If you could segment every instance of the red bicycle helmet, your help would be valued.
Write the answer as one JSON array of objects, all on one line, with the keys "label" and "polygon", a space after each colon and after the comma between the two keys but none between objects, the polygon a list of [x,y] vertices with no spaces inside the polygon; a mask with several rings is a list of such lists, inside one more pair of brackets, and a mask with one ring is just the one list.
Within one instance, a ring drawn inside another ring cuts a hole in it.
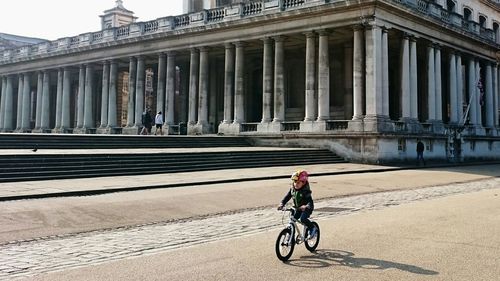
[{"label": "red bicycle helmet", "polygon": [[308,175],[307,171],[303,170],[298,170],[292,174],[291,179],[294,182],[300,181],[303,182],[307,182],[308,180]]}]

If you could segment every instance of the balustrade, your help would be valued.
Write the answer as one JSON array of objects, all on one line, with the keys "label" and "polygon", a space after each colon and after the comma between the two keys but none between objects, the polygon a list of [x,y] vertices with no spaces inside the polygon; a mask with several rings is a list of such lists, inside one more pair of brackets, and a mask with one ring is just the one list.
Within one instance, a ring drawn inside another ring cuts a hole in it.
[{"label": "balustrade", "polygon": [[225,16],[225,8],[215,8],[217,9],[212,9],[207,11],[207,22],[214,22],[223,20]]},{"label": "balustrade", "polygon": [[244,16],[251,15],[260,14],[262,11],[262,2],[249,2],[251,3],[247,3],[243,4],[243,14]]},{"label": "balustrade", "polygon": [[128,26],[122,26],[117,29],[116,34],[117,38],[126,37],[130,34],[130,27]]},{"label": "balustrade", "polygon": [[305,1],[306,0],[282,0],[283,4],[283,9],[292,8],[304,5]]},{"label": "balustrade", "polygon": [[144,25],[144,32],[145,34],[154,32],[158,30],[159,25],[157,20],[153,20],[155,21],[146,22]]},{"label": "balustrade", "polygon": [[349,121],[347,120],[330,120],[326,121],[326,129],[327,131],[336,130],[347,130]]}]

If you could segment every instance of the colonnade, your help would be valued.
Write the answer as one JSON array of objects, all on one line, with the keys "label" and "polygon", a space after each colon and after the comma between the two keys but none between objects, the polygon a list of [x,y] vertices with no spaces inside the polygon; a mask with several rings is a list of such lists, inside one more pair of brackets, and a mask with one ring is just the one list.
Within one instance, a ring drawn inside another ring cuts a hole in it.
[{"label": "colonnade", "polygon": [[[464,113],[469,115],[469,124],[478,128],[498,128],[500,73],[498,64],[470,54],[463,53],[450,47],[420,39],[413,35],[399,31],[394,33],[382,26],[369,25],[353,27],[352,40],[351,65],[345,67],[352,70],[352,77],[344,78],[352,81],[352,99],[341,105],[352,110],[352,130],[379,131],[394,130],[393,121],[415,124],[423,122],[432,123],[464,124]],[[141,126],[141,115],[145,107],[145,86],[146,54],[128,58],[109,60],[59,68],[55,70],[42,69],[38,71],[7,75],[1,77],[0,108],[0,131],[75,133],[114,133],[118,129],[123,129],[123,133],[136,134]],[[215,132],[234,134],[242,132],[247,110],[257,110],[246,105],[246,58],[248,42],[241,41],[214,47],[224,49],[224,71],[210,72],[210,56],[214,46],[204,46],[183,50],[173,50],[156,54],[156,111],[164,112],[165,125],[170,126],[175,123],[175,102],[178,80],[176,73],[177,57],[189,53],[189,70],[182,73],[188,75],[188,95],[187,118],[188,134],[203,134]],[[333,36],[330,30],[314,30],[303,34],[304,48],[304,73],[303,118],[300,122],[300,132],[324,132],[332,117],[330,110],[331,96],[340,87],[331,84],[332,55],[336,56],[336,49],[332,49],[329,39]],[[262,45],[262,108],[258,109],[262,116],[256,131],[264,133],[278,133],[283,131],[283,124],[286,120],[286,81],[287,77],[285,44],[289,37],[285,35],[263,38],[259,41]],[[209,113],[211,97],[210,77],[219,73],[223,76],[223,118],[217,128],[211,127]],[[121,62],[128,61],[128,78],[127,124],[122,128],[117,115],[118,80]],[[389,65],[389,36],[400,34],[399,66]],[[96,73],[102,73],[102,87],[99,101],[95,101]],[[57,72],[55,99],[51,97],[51,72]],[[71,112],[71,95],[76,92],[75,113]],[[418,48],[425,47],[426,58],[418,58]],[[398,85],[391,85],[391,74],[397,75]],[[390,111],[394,99],[398,101],[396,113]],[[421,68],[425,68],[426,77],[418,77]],[[34,114],[34,128],[31,127],[30,114]],[[100,115],[96,116],[96,103],[100,109]],[[78,81],[77,87],[72,88],[72,81]],[[17,101],[14,94],[17,78]],[[396,66],[399,71],[389,71]],[[477,83],[483,84],[483,92]],[[70,122],[73,114],[76,122]],[[32,107],[34,96],[37,103]],[[52,115],[54,126],[50,127]],[[425,78],[426,83],[419,82]]]}]

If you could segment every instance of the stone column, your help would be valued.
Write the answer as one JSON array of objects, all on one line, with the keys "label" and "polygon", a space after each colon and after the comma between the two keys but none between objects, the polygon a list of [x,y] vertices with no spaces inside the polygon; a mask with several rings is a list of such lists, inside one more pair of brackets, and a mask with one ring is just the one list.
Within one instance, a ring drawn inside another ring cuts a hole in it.
[{"label": "stone column", "polygon": [[13,118],[13,86],[13,77],[9,75],[10,76],[7,76],[6,86],[5,105],[4,117],[3,124],[3,131],[7,131],[8,132],[13,130],[14,129]]},{"label": "stone column", "polygon": [[277,128],[273,130],[279,132],[281,129],[281,122],[285,121],[285,88],[284,73],[285,75],[284,66],[284,47],[285,37],[280,36],[274,38],[275,42],[275,49],[274,72],[274,115],[273,122]]},{"label": "stone column", "polygon": [[353,104],[353,46],[352,41],[344,44],[344,56],[343,61],[345,66],[344,71],[344,118],[342,119],[347,120],[352,119],[354,113]]},{"label": "stone column", "polygon": [[442,62],[441,61],[441,51],[440,46],[436,45],[435,48],[435,70],[436,76],[435,80],[436,90],[436,119],[438,122],[442,122],[443,118],[442,111],[442,83],[441,66]]},{"label": "stone column", "polygon": [[84,118],[83,129],[84,129],[83,133],[88,133],[88,129],[91,129],[95,127],[95,120],[93,112],[93,102],[94,94],[93,90],[94,80],[94,76],[93,78],[94,72],[93,65],[90,64],[86,65],[85,84],[85,88],[84,111]]},{"label": "stone column", "polygon": [[427,121],[432,122],[436,120],[436,94],[435,75],[436,77],[435,70],[435,57],[434,53],[435,53],[434,47],[431,42],[427,47],[427,78],[428,82],[427,87],[428,103],[428,117]]},{"label": "stone column", "polygon": [[136,80],[137,66],[137,62],[135,58],[134,57],[130,57],[129,64],[129,69],[128,92],[127,115],[127,127],[133,127],[135,123],[135,94]]},{"label": "stone column", "polygon": [[24,81],[23,74],[19,74],[18,77],[18,84],[17,101],[17,105],[16,124],[16,131],[20,131],[22,126],[22,108],[23,102],[22,104],[23,98],[23,83]]},{"label": "stone column", "polygon": [[55,126],[53,132],[60,132],[61,127],[62,111],[62,99],[63,79],[63,69],[59,67],[58,72],[57,81],[56,102],[56,107]]},{"label": "stone column", "polygon": [[209,56],[207,47],[203,47],[199,49],[200,58],[199,67],[199,83],[198,106],[198,120],[196,125],[193,129],[198,134],[203,134],[210,133],[210,130],[208,122],[208,108],[209,76]]},{"label": "stone column", "polygon": [[463,125],[466,121],[461,119],[463,119],[463,75],[462,62],[461,55],[457,53],[456,56],[456,63],[457,71],[456,69],[457,77],[457,120],[459,123],[459,125]]},{"label": "stone column", "polygon": [[37,86],[36,107],[35,128],[35,130],[33,131],[40,132],[41,124],[42,105],[43,87],[43,71],[39,71],[37,77]]},{"label": "stone column", "polygon": [[[175,120],[174,116],[175,108],[174,110],[175,101],[174,96],[175,98],[175,85],[176,81],[175,76],[176,78],[175,63],[175,52],[167,52],[167,60],[166,83],[166,102],[165,123],[168,125],[173,125]],[[170,133],[170,129],[166,131]]]},{"label": "stone column", "polygon": [[401,74],[401,100],[402,120],[406,120],[411,117],[411,93],[410,70],[411,72],[410,65],[410,43],[409,45],[410,40],[409,36],[405,33],[402,43],[400,72]]},{"label": "stone column", "polygon": [[190,134],[189,126],[192,126],[196,124],[197,118],[196,113],[197,115],[197,97],[199,80],[199,55],[198,50],[193,48],[190,55],[190,75],[189,84],[188,117],[188,134]]},{"label": "stone column", "polygon": [[156,112],[162,112],[163,116],[167,116],[165,114],[165,83],[166,75],[165,77],[166,59],[166,54],[162,53],[158,55],[157,85],[157,97]]},{"label": "stone column", "polygon": [[495,126],[498,127],[500,126],[500,118],[499,114],[500,106],[500,71],[499,64],[496,64],[494,70],[494,94],[495,100],[494,104],[495,108],[494,113],[495,111]]},{"label": "stone column", "polygon": [[224,118],[222,122],[219,126],[218,132],[224,134],[231,133],[230,129],[233,118],[233,100],[234,96],[235,62],[235,53],[234,44],[228,43],[225,46],[225,59],[224,82]]},{"label": "stone column", "polygon": [[[79,83],[77,101],[77,128],[83,128],[84,116],[84,111],[85,89],[85,65],[80,65],[79,72]],[[45,75],[44,77],[44,84],[45,82]]]},{"label": "stone column", "polygon": [[137,130],[142,127],[142,119],[141,119],[143,111],[145,110],[144,106],[145,82],[145,62],[144,57],[141,56],[137,58],[137,66],[135,90],[135,121],[134,126]]},{"label": "stone column", "polygon": [[104,61],[103,63],[102,80],[102,85],[101,106],[101,114],[100,127],[98,130],[99,133],[104,133],[108,123],[108,113],[109,91],[109,61]]},{"label": "stone column", "polygon": [[382,31],[382,114],[385,118],[389,119],[389,59],[388,36],[388,32],[387,28],[383,28]]},{"label": "stone column", "polygon": [[486,127],[490,128],[494,127],[495,123],[494,118],[495,114],[494,113],[494,108],[493,87],[493,83],[492,66],[490,61],[486,62],[486,69],[485,90],[486,90],[485,94],[486,96],[485,100],[486,118],[486,124],[485,122]]},{"label": "stone column", "polygon": [[70,109],[71,105],[70,101],[71,85],[71,74],[69,66],[64,68],[63,79],[62,110],[61,128],[61,132],[66,132],[64,131],[71,128],[70,115]]},{"label": "stone column", "polygon": [[317,106],[316,93],[316,76],[315,78],[316,70],[316,34],[312,32],[308,32],[306,35],[306,61],[305,70],[306,74],[305,87],[305,115],[304,122],[310,122],[316,120],[316,110]]},{"label": "stone column", "polygon": [[[477,88],[477,82],[481,80],[480,71],[481,68],[479,60],[476,59],[475,63],[476,67],[475,66],[476,76],[476,80],[475,78],[476,84],[476,88],[475,86],[477,100],[478,104],[477,111],[477,123],[480,129],[481,128],[483,127],[482,117],[482,115],[483,105],[482,107],[480,103],[481,97],[481,92],[479,88],[478,86]],[[483,90],[484,88],[484,83],[483,85]],[[483,81],[482,81],[483,83],[485,82]]]},{"label": "stone column", "polygon": [[1,78],[1,83],[0,102],[0,131],[1,133],[4,129],[5,108],[6,87],[6,78],[7,77],[3,76]]},{"label": "stone column", "polygon": [[[318,65],[319,63],[318,72],[318,114],[317,121],[322,121],[324,122],[330,119],[330,83],[329,42],[329,33],[326,31],[319,31],[319,50]],[[322,129],[326,130],[326,126]]]},{"label": "stone column", "polygon": [[449,116],[450,114],[450,119],[449,123],[453,124],[457,124],[458,123],[457,108],[458,108],[457,101],[457,88],[456,57],[454,52],[452,51],[449,56],[449,67],[450,71],[449,72],[449,99],[450,109]]},{"label": "stone column", "polygon": [[492,91],[493,99],[493,106],[494,122],[494,126],[497,127],[499,126],[499,117],[498,112],[499,108],[498,104],[499,94],[499,89],[498,85],[499,81],[498,74],[498,68],[497,64],[493,64],[492,69],[492,76],[493,82],[492,80],[493,87]]},{"label": "stone column", "polygon": [[24,75],[23,90],[22,109],[22,113],[21,132],[26,132],[30,131],[30,124],[31,102],[31,77],[30,73],[25,73]]},{"label": "stone column", "polygon": [[235,67],[235,86],[234,109],[234,119],[233,124],[237,132],[241,131],[240,130],[240,124],[245,122],[244,94],[244,63],[245,47],[245,43],[240,42],[235,43],[236,48]]},{"label": "stone column", "polygon": [[410,116],[414,121],[418,121],[418,77],[417,54],[417,43],[415,37],[411,37],[410,40],[410,90],[411,112]]},{"label": "stone column", "polygon": [[468,61],[468,81],[469,79],[468,88],[468,92],[470,107],[469,115],[470,117],[470,123],[473,127],[478,125],[477,118],[477,114],[479,101],[479,97],[476,94],[477,83],[476,78],[476,72],[474,58],[469,58]]},{"label": "stone column", "polygon": [[112,129],[118,126],[117,121],[118,123],[117,110],[117,96],[118,92],[117,91],[118,69],[118,62],[114,59],[110,64],[110,70],[109,91],[109,95],[108,116],[108,120],[107,127],[108,133],[112,133]]},{"label": "stone column", "polygon": [[269,38],[264,38],[263,41],[264,50],[263,51],[263,99],[262,118],[261,123],[268,123],[272,121],[272,99],[273,91],[272,93],[273,83],[273,70],[272,59],[273,53],[272,40]]},{"label": "stone column", "polygon": [[364,75],[365,64],[364,57],[364,30],[362,26],[356,26],[354,29],[353,54],[353,116],[352,120],[359,120],[363,119],[364,113],[363,107],[364,103],[364,92],[365,94]]},{"label": "stone column", "polygon": [[[43,132],[50,129],[50,78],[50,74],[48,70],[44,70],[43,73],[43,79],[42,100],[42,104],[41,121],[40,130]],[[80,107],[79,106],[79,110],[84,108],[82,107],[84,106]],[[83,97],[83,93],[81,96]]]}]

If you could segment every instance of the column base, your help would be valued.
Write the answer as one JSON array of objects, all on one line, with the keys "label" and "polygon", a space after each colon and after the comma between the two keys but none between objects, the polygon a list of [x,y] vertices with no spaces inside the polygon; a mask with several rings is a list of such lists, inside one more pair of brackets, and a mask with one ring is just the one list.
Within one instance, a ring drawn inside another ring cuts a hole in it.
[{"label": "column base", "polygon": [[371,132],[393,132],[394,130],[394,125],[392,121],[386,116],[371,116],[367,115],[364,119],[364,131]]},{"label": "column base", "polygon": [[302,121],[300,124],[300,132],[307,133],[324,133],[326,130],[326,122],[324,121]]},{"label": "column base", "polygon": [[197,135],[210,134],[213,130],[212,131],[212,126],[206,122],[199,122],[195,124],[191,125],[190,123],[187,128],[187,134],[190,135]]},{"label": "column base", "polygon": [[142,128],[143,127],[133,126],[132,127],[128,127],[122,128],[122,134],[125,135],[139,135]]},{"label": "column base", "polygon": [[257,124],[257,132],[259,133],[263,133],[276,134],[281,132],[282,130],[282,126],[281,122],[263,122],[265,123],[261,123]]},{"label": "column base", "polygon": [[31,132],[34,133],[40,133],[45,134],[52,133],[52,130],[47,128],[37,128],[39,129],[35,129]]},{"label": "column base", "polygon": [[13,132],[18,133],[30,133],[33,131],[30,129],[20,128],[22,129],[17,129]]},{"label": "column base", "polygon": [[364,123],[363,119],[353,119],[348,122],[348,126],[347,131],[356,132],[360,132],[364,131]]},{"label": "column base", "polygon": [[97,134],[122,134],[122,128],[120,127],[99,127],[101,128],[97,128],[96,131]]},{"label": "column base", "polygon": [[239,123],[229,123],[231,124],[225,123],[221,123],[219,126],[219,131],[218,129],[219,134],[226,135],[239,135],[239,134],[241,131],[241,124]]},{"label": "column base", "polygon": [[96,132],[96,128],[76,128],[73,130],[73,134],[95,134]]}]

